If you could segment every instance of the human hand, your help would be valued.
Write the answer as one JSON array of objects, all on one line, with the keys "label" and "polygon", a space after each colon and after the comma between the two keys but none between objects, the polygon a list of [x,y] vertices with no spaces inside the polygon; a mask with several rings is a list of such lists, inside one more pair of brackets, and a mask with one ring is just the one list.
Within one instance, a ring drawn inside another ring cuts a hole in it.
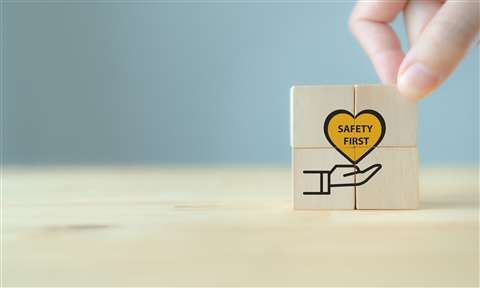
[{"label": "human hand", "polygon": [[[330,177],[336,179],[342,179],[341,181],[330,183],[330,187],[356,186],[359,186],[367,182],[382,168],[382,164],[374,164],[363,170],[361,170],[355,165],[335,165],[330,172]],[[354,170],[353,172],[351,171],[352,167]]]},{"label": "human hand", "polygon": [[[411,99],[418,99],[428,95],[440,85],[452,72],[474,42],[479,32],[480,24],[480,1],[474,0],[455,1],[435,0],[427,1],[423,0],[375,1],[358,0],[350,18],[350,29],[370,58],[381,81],[386,84],[396,84],[400,94]],[[410,48],[405,57],[401,49],[399,39],[389,24],[403,9],[405,26],[409,41]]]},{"label": "human hand", "polygon": [[[303,192],[304,195],[327,195],[331,194],[331,188],[334,187],[359,186],[364,184],[370,180],[383,166],[380,164],[374,164],[364,170],[360,170],[357,165],[347,164],[340,164],[334,166],[330,171],[326,170],[304,170],[303,173],[306,174],[318,174],[320,178],[319,177],[320,188],[318,192]],[[352,168],[354,170],[352,173]]]}]

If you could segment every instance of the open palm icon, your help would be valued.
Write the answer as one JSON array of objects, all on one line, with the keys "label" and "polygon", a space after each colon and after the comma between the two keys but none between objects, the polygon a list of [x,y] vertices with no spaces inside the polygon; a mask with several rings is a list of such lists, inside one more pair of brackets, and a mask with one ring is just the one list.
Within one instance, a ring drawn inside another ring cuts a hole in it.
[{"label": "open palm icon", "polygon": [[[320,191],[312,192],[303,192],[304,195],[330,195],[332,187],[337,187],[358,186],[362,185],[366,183],[382,168],[382,164],[374,164],[365,169],[361,170],[358,166],[351,164],[337,164],[330,170],[304,170],[303,173],[306,174],[318,174],[320,178]],[[354,170],[352,173],[352,169]]]}]

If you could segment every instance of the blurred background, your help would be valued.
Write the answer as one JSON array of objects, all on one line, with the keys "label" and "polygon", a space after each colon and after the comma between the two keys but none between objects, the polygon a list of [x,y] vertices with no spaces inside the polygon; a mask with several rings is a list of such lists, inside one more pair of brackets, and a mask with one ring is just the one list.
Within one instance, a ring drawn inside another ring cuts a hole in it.
[{"label": "blurred background", "polygon": [[[336,84],[377,83],[378,79],[369,61],[348,30],[348,18],[354,2],[330,3],[236,3],[101,2],[18,2],[10,1],[5,4],[3,14],[3,85],[2,114],[4,160],[8,164],[32,165],[55,164],[79,165],[92,164],[290,164],[289,132],[289,86],[296,84]],[[422,165],[477,165],[479,157],[479,47],[475,47],[446,84],[430,97],[419,102],[418,138]],[[406,39],[400,16],[394,24],[406,48]]]}]

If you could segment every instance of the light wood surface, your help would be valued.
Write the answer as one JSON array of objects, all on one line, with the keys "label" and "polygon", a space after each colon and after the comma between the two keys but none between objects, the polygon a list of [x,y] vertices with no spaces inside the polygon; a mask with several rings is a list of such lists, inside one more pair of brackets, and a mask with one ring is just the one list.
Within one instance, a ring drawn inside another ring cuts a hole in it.
[{"label": "light wood surface", "polygon": [[423,169],[420,174],[421,204],[419,210],[393,211],[296,211],[292,209],[291,172],[289,168],[88,168],[81,168],[10,168],[4,171],[2,181],[3,243],[2,268],[4,285],[39,286],[125,286],[200,285],[218,286],[243,285],[268,286],[292,285],[395,286],[478,286],[478,169]]},{"label": "light wood surface", "polygon": [[418,206],[419,175],[418,166],[418,152],[416,147],[376,147],[359,165],[363,169],[374,164],[381,163],[382,167],[369,181],[362,185],[355,187],[356,195],[356,209],[416,209]]}]

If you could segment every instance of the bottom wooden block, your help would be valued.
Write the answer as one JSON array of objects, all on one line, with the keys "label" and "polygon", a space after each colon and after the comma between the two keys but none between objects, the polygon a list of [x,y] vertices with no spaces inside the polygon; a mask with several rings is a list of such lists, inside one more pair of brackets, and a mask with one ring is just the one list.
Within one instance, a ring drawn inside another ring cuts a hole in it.
[{"label": "bottom wooden block", "polygon": [[356,193],[356,209],[414,209],[418,208],[419,202],[419,181],[418,158],[418,152],[416,147],[407,148],[403,147],[377,147],[366,157],[358,163],[359,169],[364,169],[374,164],[381,164],[382,168],[367,182],[361,185],[355,187]]},{"label": "bottom wooden block", "polygon": [[355,176],[350,176],[344,177],[345,174],[350,173],[354,171],[353,166],[337,151],[333,148],[293,148],[293,173],[294,208],[302,210],[343,209],[355,209],[355,193],[354,186]]}]

